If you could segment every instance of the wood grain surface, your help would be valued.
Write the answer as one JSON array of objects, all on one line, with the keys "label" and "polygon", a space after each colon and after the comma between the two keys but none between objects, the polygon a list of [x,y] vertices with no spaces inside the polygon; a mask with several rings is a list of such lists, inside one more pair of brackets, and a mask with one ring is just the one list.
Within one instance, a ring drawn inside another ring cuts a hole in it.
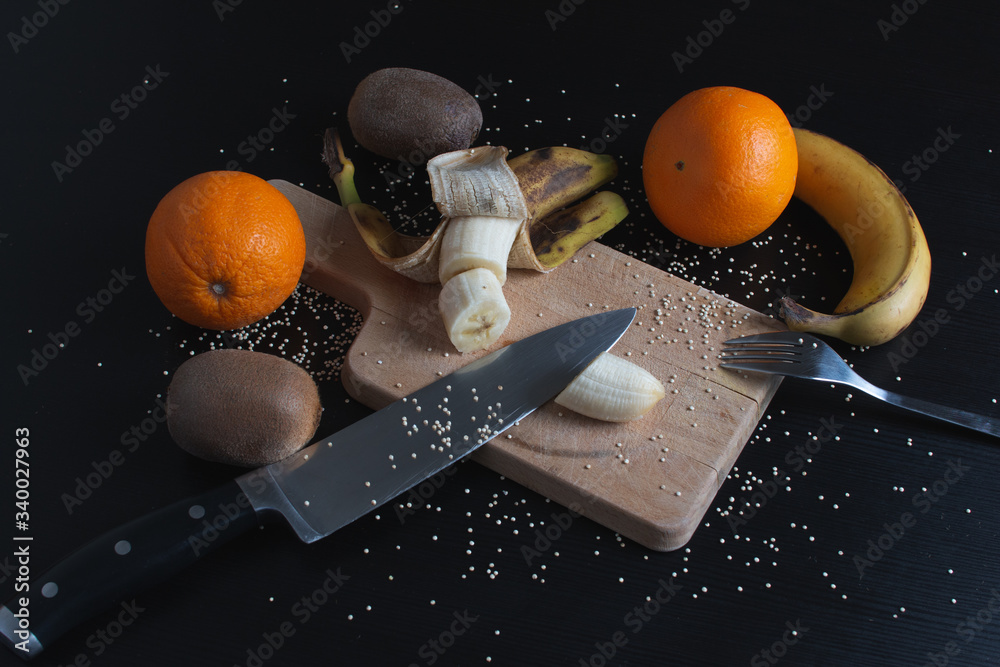
[{"label": "wood grain surface", "polygon": [[[511,269],[504,290],[512,311],[512,321],[496,346],[501,346],[563,322],[597,312],[633,306],[639,310],[635,322],[612,351],[647,369],[665,384],[667,396],[642,419],[625,424],[603,423],[568,411],[551,402],[475,453],[473,459],[533,490],[648,547],[665,552],[687,543],[754,429],[780,381],[778,377],[745,376],[717,367],[722,341],[735,336],[783,328],[779,322],[596,242],[590,244],[572,261],[549,273]],[[360,310],[365,323],[345,358],[343,380],[350,396],[376,410],[455,370],[488,351],[464,355],[456,351],[448,339],[436,307],[440,285],[418,283],[384,268],[372,257],[344,208],[284,180],[270,180],[295,206],[307,235],[307,258],[303,282]]]}]

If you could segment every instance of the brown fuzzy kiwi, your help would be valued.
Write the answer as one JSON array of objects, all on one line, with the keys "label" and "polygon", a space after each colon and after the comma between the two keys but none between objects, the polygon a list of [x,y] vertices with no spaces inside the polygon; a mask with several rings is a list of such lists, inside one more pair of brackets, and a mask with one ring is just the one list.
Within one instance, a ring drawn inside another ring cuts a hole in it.
[{"label": "brown fuzzy kiwi", "polygon": [[178,368],[167,391],[167,423],[170,434],[179,446],[190,453],[206,460],[240,466],[257,467],[283,459],[307,444],[318,428],[322,410],[317,387],[308,373],[292,362],[270,354],[239,349],[220,349],[199,354],[187,360]]},{"label": "brown fuzzy kiwi", "polygon": [[380,156],[419,165],[441,153],[469,148],[478,136],[483,122],[482,112],[475,98],[457,84],[430,72],[407,68],[385,68],[372,73],[359,83],[348,105],[348,121],[355,139],[365,148]]}]

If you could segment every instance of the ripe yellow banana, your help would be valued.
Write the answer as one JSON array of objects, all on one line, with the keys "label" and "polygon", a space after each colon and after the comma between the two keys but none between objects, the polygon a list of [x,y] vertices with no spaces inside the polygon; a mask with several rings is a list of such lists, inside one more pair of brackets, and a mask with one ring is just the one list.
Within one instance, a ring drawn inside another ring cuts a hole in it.
[{"label": "ripe yellow banana", "polygon": [[826,136],[795,127],[799,163],[795,195],[819,213],[838,233],[848,248],[854,264],[852,285],[832,314],[820,313],[801,306],[788,296],[781,299],[782,314],[790,330],[829,335],[857,345],[876,345],[889,341],[903,331],[917,316],[927,296],[931,264],[930,254],[925,237],[915,214],[902,194],[886,174],[856,151]]}]

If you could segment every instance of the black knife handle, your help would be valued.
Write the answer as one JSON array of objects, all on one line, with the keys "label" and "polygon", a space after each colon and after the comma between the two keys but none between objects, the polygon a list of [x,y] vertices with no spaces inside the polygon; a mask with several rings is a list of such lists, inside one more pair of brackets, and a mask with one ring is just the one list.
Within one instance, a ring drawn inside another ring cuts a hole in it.
[{"label": "black knife handle", "polygon": [[[134,614],[133,598],[142,590],[164,580],[207,554],[257,525],[255,513],[238,482],[232,481],[218,488],[176,503],[136,519],[106,533],[70,555],[32,583],[28,592],[17,593],[0,611],[0,641],[24,659],[32,658],[74,626],[113,605],[122,603],[124,611]],[[15,544],[15,561],[19,548],[31,551],[31,541]],[[25,609],[28,620],[24,628]]]}]

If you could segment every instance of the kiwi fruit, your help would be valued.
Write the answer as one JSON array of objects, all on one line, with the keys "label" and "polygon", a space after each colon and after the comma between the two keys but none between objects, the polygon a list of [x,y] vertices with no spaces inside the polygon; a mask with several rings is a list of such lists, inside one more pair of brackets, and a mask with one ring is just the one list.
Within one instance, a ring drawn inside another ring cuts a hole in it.
[{"label": "kiwi fruit", "polygon": [[257,467],[278,461],[294,453],[309,442],[318,427],[322,410],[318,390],[309,373],[290,361],[267,353],[235,349],[219,349],[195,355],[180,365],[169,386],[166,400],[168,429],[175,442],[184,450],[203,459],[238,466]]},{"label": "kiwi fruit", "polygon": [[385,158],[420,164],[441,153],[469,148],[477,138],[483,122],[482,112],[475,98],[460,86],[436,74],[411,68],[384,68],[371,73],[359,83],[348,105],[348,121],[355,139],[366,149]]}]

